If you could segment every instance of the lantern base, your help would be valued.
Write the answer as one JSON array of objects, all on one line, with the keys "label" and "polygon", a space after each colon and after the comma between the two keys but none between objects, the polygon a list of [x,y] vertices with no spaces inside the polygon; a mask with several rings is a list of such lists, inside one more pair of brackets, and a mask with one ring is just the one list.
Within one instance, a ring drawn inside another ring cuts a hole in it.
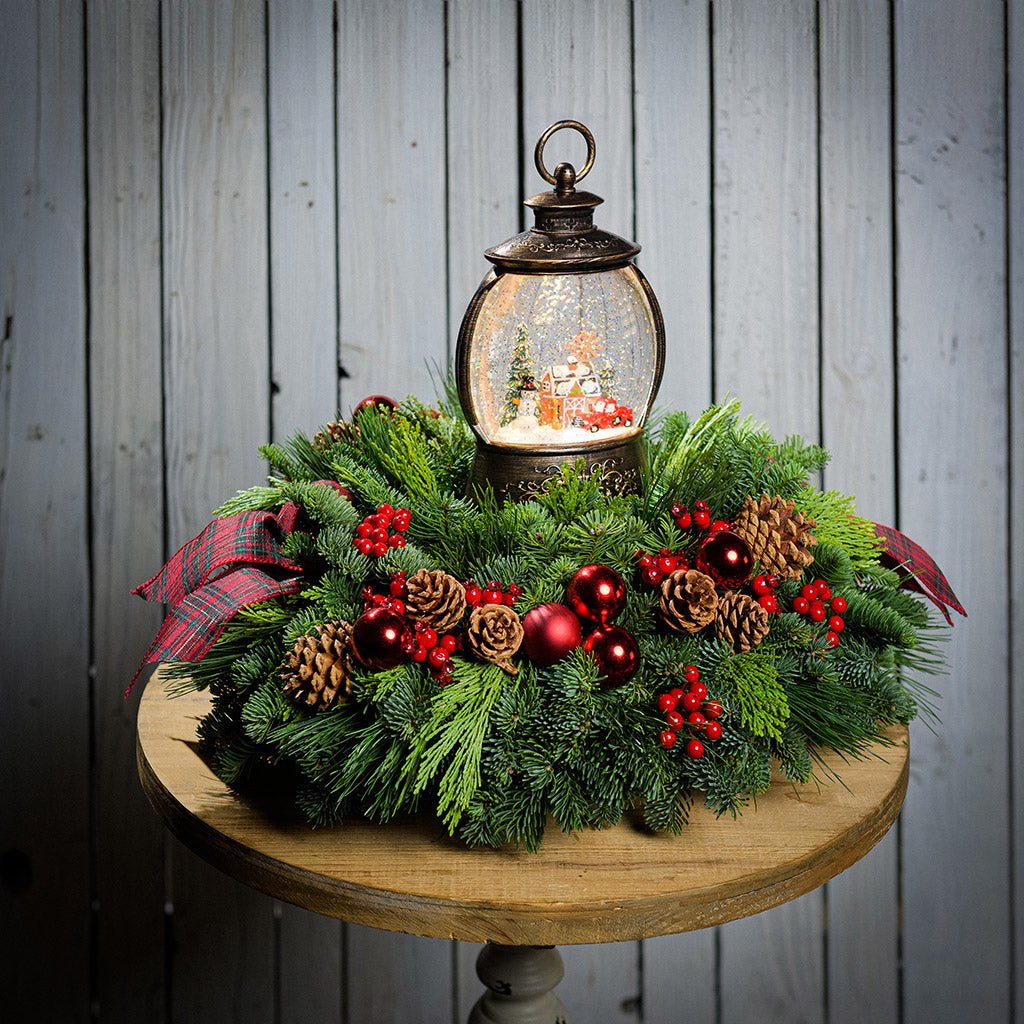
[{"label": "lantern base", "polygon": [[629,437],[590,444],[584,447],[572,446],[531,449],[492,445],[478,440],[467,494],[472,499],[477,490],[491,487],[499,503],[529,500],[544,492],[563,465],[571,465],[580,460],[584,463],[587,477],[598,477],[601,492],[608,496],[636,493],[641,491],[644,450],[639,432]]}]

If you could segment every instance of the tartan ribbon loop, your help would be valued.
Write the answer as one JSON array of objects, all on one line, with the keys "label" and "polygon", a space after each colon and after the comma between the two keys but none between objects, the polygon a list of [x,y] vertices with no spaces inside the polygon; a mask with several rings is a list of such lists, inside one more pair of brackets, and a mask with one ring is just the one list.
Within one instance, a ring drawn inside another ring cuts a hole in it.
[{"label": "tartan ribbon loop", "polygon": [[948,609],[953,610],[967,618],[967,613],[960,603],[942,571],[931,556],[915,542],[894,528],[874,523],[875,532],[881,541],[885,552],[882,558],[882,563],[894,569],[904,578],[903,585],[924,595],[936,605],[951,626],[953,622]]},{"label": "tartan ribbon loop", "polygon": [[155,576],[131,591],[147,600],[165,602],[172,606],[147,654],[133,676],[124,695],[128,696],[144,666],[164,660],[198,661],[208,652],[238,609],[276,597],[300,591],[302,566],[283,554],[283,543],[295,526],[300,507],[289,501],[276,513],[255,511],[240,513],[214,520],[197,536],[180,548]]}]

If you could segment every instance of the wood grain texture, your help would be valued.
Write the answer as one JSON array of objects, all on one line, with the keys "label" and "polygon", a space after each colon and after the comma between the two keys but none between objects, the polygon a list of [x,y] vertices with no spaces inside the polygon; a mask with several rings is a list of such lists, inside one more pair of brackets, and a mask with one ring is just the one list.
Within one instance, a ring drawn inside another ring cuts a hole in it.
[{"label": "wood grain texture", "polygon": [[342,362],[350,379],[343,380],[342,399],[345,413],[366,396],[382,392],[400,400],[410,393],[429,399],[434,393],[433,368],[447,366],[445,253],[444,72],[444,8],[430,0],[385,0],[371,5],[355,0],[344,0],[338,6],[338,164],[339,254]]},{"label": "wood grain texture", "polygon": [[[96,1001],[104,1022],[162,1021],[165,1008],[164,873],[166,834],[153,825],[143,794],[133,779],[135,699],[126,702],[123,692],[161,622],[161,609],[130,594],[133,587],[153,574],[163,549],[161,366],[159,6],[155,1],[130,5],[104,1],[87,7],[89,237],[91,460],[93,580],[94,741],[93,791],[96,900],[100,908],[96,936]],[[121,954],[126,934],[133,937],[131,962]]]},{"label": "wood grain texture", "polygon": [[[264,4],[225,0],[217,3],[181,3],[162,7],[164,137],[163,141],[165,328],[164,385],[168,506],[169,545],[172,550],[205,527],[213,510],[236,490],[265,476],[256,451],[269,432],[266,114]],[[170,970],[174,1014],[188,1020],[271,1021],[274,1010],[275,929],[271,901],[230,883],[186,851],[174,847],[170,876],[174,954]]]},{"label": "wood grain texture", "polygon": [[[30,1018],[40,991],[45,991],[50,1019],[83,1021],[88,1013],[91,886],[89,867],[89,620],[86,365],[86,323],[83,113],[83,28],[81,4],[14,2],[0,6],[0,121],[5,135],[1,161],[6,186],[0,194],[0,669],[5,709],[0,744],[0,878],[0,988],[3,1004]],[[61,963],[61,985],[52,986],[54,961]]]},{"label": "wood grain texture", "polygon": [[[969,6],[896,5],[896,52],[898,399],[900,528],[923,543],[946,573],[971,618],[958,623],[945,650],[952,675],[941,681],[943,727],[935,732],[915,726],[915,763],[902,832],[904,988],[905,1021],[944,1019],[1004,1020],[1010,1013],[1010,947],[1008,791],[1009,741],[1005,699],[1009,665],[1006,608],[1008,585],[1007,402],[1005,144],[1003,3],[979,2]],[[946,960],[955,934],[958,971],[936,971],[933,966]],[[969,524],[955,511],[960,501],[970,504]],[[969,688],[953,683],[965,671],[972,673]],[[967,974],[973,979],[969,991],[956,979]]]},{"label": "wood grain texture", "polygon": [[616,941],[705,927],[775,906],[816,887],[870,851],[898,815],[909,769],[906,729],[892,729],[889,746],[878,745],[866,759],[845,763],[831,756],[825,762],[842,775],[844,785],[793,786],[780,778],[739,823],[697,808],[684,836],[653,835],[626,822],[607,830],[568,835],[551,828],[538,854],[510,849],[468,849],[447,836],[441,823],[428,815],[414,816],[384,827],[353,820],[336,829],[313,830],[291,809],[233,795],[212,773],[194,748],[195,721],[210,707],[207,695],[198,692],[169,700],[159,674],[151,680],[141,701],[138,724],[138,764],[143,786],[154,807],[175,834],[215,866],[254,887],[319,912],[393,931],[515,944],[566,944]]},{"label": "wood grain texture", "polygon": [[[829,1],[819,7],[821,346],[821,406],[822,440],[832,457],[823,475],[823,485],[856,496],[859,513],[884,524],[895,522],[895,455],[893,330],[892,175],[889,57],[889,6],[886,0]],[[899,1007],[897,873],[898,844],[894,834],[880,844],[869,864],[860,863],[827,886],[827,1010],[829,1022],[897,1022]]]},{"label": "wood grain texture", "polygon": [[[728,393],[741,397],[745,414],[770,423],[776,436],[796,433],[811,441],[817,439],[819,398],[816,19],[815,3],[803,2],[788,5],[727,3],[712,6],[714,78],[714,363],[716,399]],[[823,1012],[825,992],[822,895],[817,893],[760,918],[745,920],[720,930],[722,1019],[780,1022],[817,1019]]]}]

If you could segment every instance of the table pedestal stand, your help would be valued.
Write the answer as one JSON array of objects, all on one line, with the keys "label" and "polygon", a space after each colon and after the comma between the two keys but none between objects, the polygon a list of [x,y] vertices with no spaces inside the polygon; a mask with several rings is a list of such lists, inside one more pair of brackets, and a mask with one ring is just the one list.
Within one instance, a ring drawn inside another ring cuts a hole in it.
[{"label": "table pedestal stand", "polygon": [[563,958],[554,946],[512,946],[487,943],[477,957],[476,973],[488,990],[477,1002],[470,1013],[468,1024],[569,1024],[565,1007],[552,990],[564,976]]}]

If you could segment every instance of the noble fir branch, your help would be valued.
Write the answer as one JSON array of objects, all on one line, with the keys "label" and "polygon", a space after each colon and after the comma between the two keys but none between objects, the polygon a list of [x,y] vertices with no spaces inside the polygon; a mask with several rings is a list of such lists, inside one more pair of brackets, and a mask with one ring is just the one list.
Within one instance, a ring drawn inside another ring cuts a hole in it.
[{"label": "noble fir branch", "polygon": [[877,563],[881,547],[871,522],[856,515],[854,499],[833,490],[824,492],[808,487],[796,494],[796,509],[816,522],[815,534],[820,543],[834,543],[843,549],[849,557],[855,570]]},{"label": "noble fir branch", "polygon": [[882,600],[877,599],[874,592],[852,591],[847,596],[847,608],[844,614],[846,628],[869,634],[884,643],[888,643],[903,647],[912,647],[917,643],[918,635],[912,623],[895,609],[890,607]]},{"label": "noble fir branch", "polygon": [[316,480],[331,479],[331,460],[329,452],[309,439],[305,434],[298,432],[286,441],[284,447],[294,465],[301,467],[302,473],[288,475],[293,479]]},{"label": "noble fir branch", "polygon": [[257,511],[269,511],[279,508],[284,500],[281,488],[284,482],[272,478],[269,486],[262,486],[252,487],[238,492],[221,505],[214,513],[216,517],[221,518],[246,512]]}]

